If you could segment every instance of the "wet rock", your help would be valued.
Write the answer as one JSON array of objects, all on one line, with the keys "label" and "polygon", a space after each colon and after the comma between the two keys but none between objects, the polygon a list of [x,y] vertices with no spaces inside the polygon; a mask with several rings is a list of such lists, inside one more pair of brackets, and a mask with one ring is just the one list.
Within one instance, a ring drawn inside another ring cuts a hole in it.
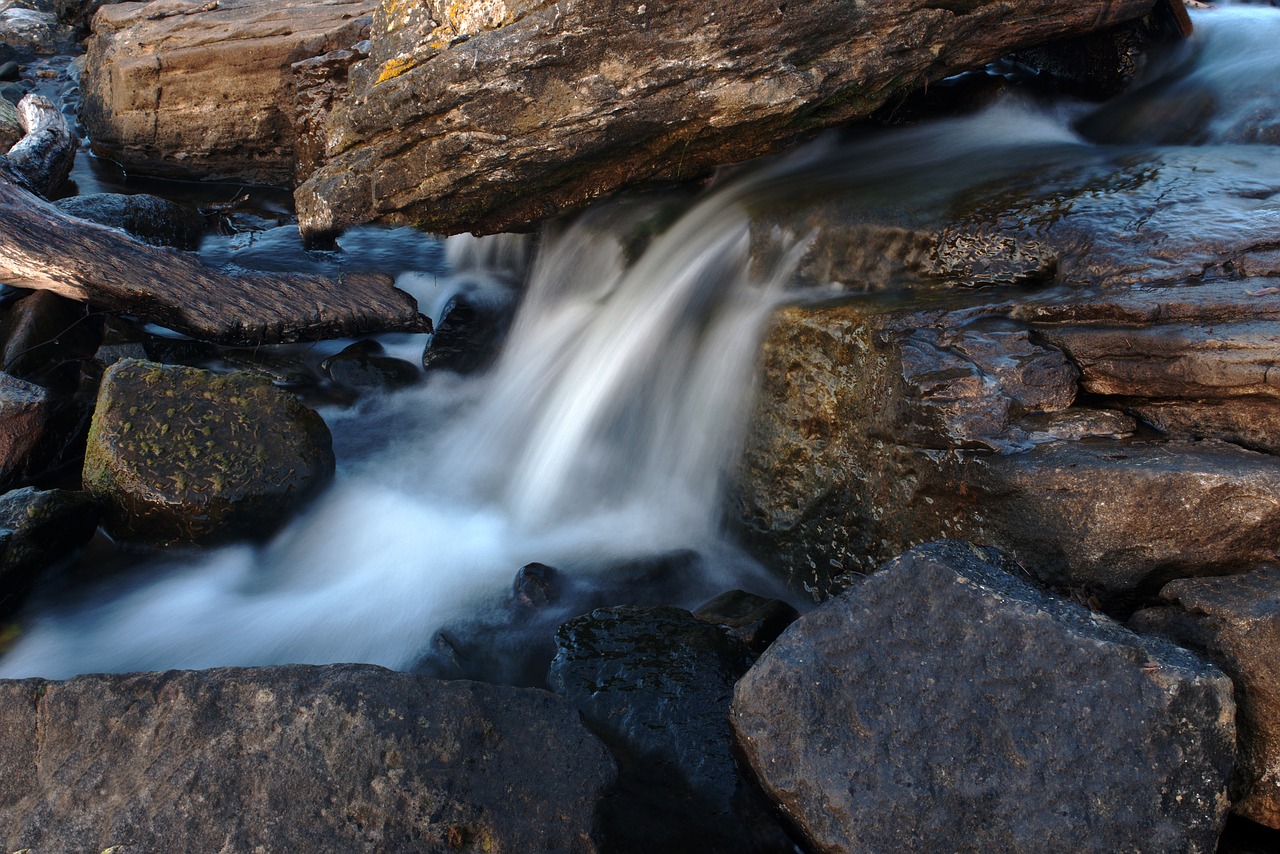
[{"label": "wet rock", "polygon": [[1047,595],[1018,577],[1016,568],[994,551],[945,540],[916,548],[801,619],[761,657],[735,689],[731,719],[739,744],[763,786],[818,851],[1213,851],[1226,816],[1226,784],[1236,749],[1230,681],[1216,668],[1173,644],[1131,633],[1107,618]]},{"label": "wet rock", "polygon": [[77,461],[83,451],[88,413],[71,399],[0,371],[0,489],[8,489],[32,482],[46,473]]},{"label": "wet rock", "polygon": [[297,90],[290,67],[297,62],[347,48],[368,37],[374,0],[285,0],[264,4],[251,0],[221,0],[215,9],[202,9],[203,3],[159,1],[151,4],[127,3],[103,7],[94,18],[94,35],[88,40],[81,115],[97,154],[120,163],[129,173],[181,178],[241,180],[285,186],[293,183],[297,140]]},{"label": "wet rock", "polygon": [[727,713],[733,683],[745,672],[751,656],[745,645],[678,607],[619,608],[600,609],[564,624],[556,634],[557,654],[547,679],[552,688],[580,709],[587,723],[616,753],[622,770],[618,790],[601,806],[602,836],[610,851],[739,851],[791,850],[776,827],[762,838],[753,838],[753,802],[733,760]]},{"label": "wet rock", "polygon": [[763,652],[799,615],[794,607],[778,599],[770,599],[740,590],[730,590],[705,603],[693,611],[693,616],[703,621],[717,626],[739,640],[755,653]]},{"label": "wet rock", "polygon": [[695,179],[722,165],[777,151],[808,132],[868,115],[896,96],[1054,36],[1088,31],[1145,14],[1150,2],[1048,4],[1016,8],[978,0],[959,10],[901,5],[779,4],[754,0],[725,7],[679,6],[661,9],[584,2],[412,3],[382,0],[373,30],[371,58],[352,73],[352,95],[327,120],[325,162],[295,193],[303,234],[329,234],[354,223],[377,219],[408,223],[439,233],[509,231],[583,205],[626,186]]},{"label": "wet rock", "polygon": [[0,770],[0,842],[7,850],[98,851],[117,845],[142,851],[340,851],[356,852],[477,850],[595,852],[590,830],[596,803],[616,773],[607,751],[583,726],[575,710],[551,693],[467,683],[444,683],[364,665],[334,665],[88,676],[64,682],[29,680],[0,682]]},{"label": "wet rock", "polygon": [[508,330],[511,313],[511,305],[487,303],[460,294],[450,301],[442,311],[434,333],[430,337],[423,355],[423,365],[426,370],[444,369],[463,374],[479,372],[489,367],[496,357]]},{"label": "wet rock", "polygon": [[7,82],[17,81],[20,77],[20,68],[17,62],[8,61],[0,64],[0,81]]},{"label": "wet rock", "polygon": [[70,53],[76,45],[75,31],[70,27],[60,24],[53,12],[10,6],[0,10],[0,44],[9,48],[8,60],[41,56],[51,56]]},{"label": "wet rock", "polygon": [[199,369],[123,359],[110,367],[104,375],[89,437],[84,469],[84,487],[107,504],[104,524],[115,536],[155,542],[189,541],[206,542],[267,535],[333,475],[334,460],[329,432],[320,417],[262,376],[245,373],[220,375]]},{"label": "wet rock", "polygon": [[5,371],[19,377],[57,388],[73,387],[79,370],[77,362],[92,356],[101,341],[101,320],[86,304],[66,299],[48,291],[35,291],[20,299],[9,308],[0,322],[0,356]]},{"label": "wet rock", "polygon": [[[1164,330],[1181,323],[1215,325],[1210,294],[1176,300],[1145,290],[1099,301],[1067,297],[943,309],[894,309],[865,304],[786,309],[766,342],[762,387],[737,482],[745,539],[767,564],[778,567],[793,585],[819,597],[842,588],[913,543],[954,535],[1007,548],[1050,586],[1088,590],[1108,607],[1127,607],[1178,575],[1208,575],[1247,568],[1277,548],[1272,535],[1280,493],[1276,458],[1217,441],[1191,442],[1125,438],[1136,426],[1126,414],[1104,406],[1132,408],[1133,399],[1104,396],[1092,360],[1080,357],[1082,382],[1096,396],[1064,408],[1066,387],[1037,383],[1043,376],[1065,381],[1070,372],[1045,364],[1074,366],[1070,341],[1105,328],[1103,304],[1115,323],[1123,305],[1131,312],[1123,325],[1146,340],[1136,316],[1161,315]],[[1171,381],[1181,371],[1184,390],[1199,372],[1192,354],[1166,364]],[[1001,374],[999,351],[1011,345],[1017,371]],[[1155,370],[1126,388],[1128,393],[1159,386]],[[1048,403],[1046,411],[1027,411],[1037,400]],[[1025,336],[1004,331],[1024,323]]]},{"label": "wet rock", "polygon": [[513,592],[517,603],[526,608],[536,609],[544,607],[554,602],[558,596],[558,572],[555,568],[539,563],[531,563],[521,568],[518,572],[513,585]]},{"label": "wet rock", "polygon": [[1161,592],[1162,605],[1137,612],[1128,625],[1137,631],[1160,634],[1185,647],[1199,651],[1225,671],[1234,681],[1240,751],[1231,785],[1232,810],[1248,819],[1275,828],[1280,827],[1280,568],[1269,566],[1239,576],[1199,579],[1182,579],[1170,583]]},{"label": "wet rock", "polygon": [[205,230],[205,222],[202,216],[189,208],[159,197],[142,194],[128,195],[103,193],[66,198],[55,203],[62,211],[76,217],[123,229],[138,239],[151,245],[168,246],[189,250],[196,249]]},{"label": "wet rock", "polygon": [[321,369],[332,381],[348,388],[363,391],[379,391],[403,387],[417,382],[421,377],[419,370],[411,363],[384,354],[382,346],[375,341],[365,340],[350,345],[337,354],[321,361]]},{"label": "wet rock", "polygon": [[29,487],[0,494],[0,618],[12,614],[20,605],[38,576],[72,555],[93,537],[101,512],[101,506],[85,493],[58,489],[41,491]]}]

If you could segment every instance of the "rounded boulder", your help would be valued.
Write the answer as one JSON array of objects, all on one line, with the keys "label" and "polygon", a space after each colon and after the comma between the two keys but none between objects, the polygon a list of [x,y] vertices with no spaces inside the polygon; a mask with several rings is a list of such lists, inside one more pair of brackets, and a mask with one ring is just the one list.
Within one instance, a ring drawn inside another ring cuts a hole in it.
[{"label": "rounded boulder", "polygon": [[332,476],[335,464],[330,433],[320,417],[264,377],[248,373],[221,374],[194,368],[126,359],[111,366],[104,375],[90,431],[83,475],[85,488],[106,504],[104,524],[115,537],[153,542],[211,542],[269,536],[296,507]]}]

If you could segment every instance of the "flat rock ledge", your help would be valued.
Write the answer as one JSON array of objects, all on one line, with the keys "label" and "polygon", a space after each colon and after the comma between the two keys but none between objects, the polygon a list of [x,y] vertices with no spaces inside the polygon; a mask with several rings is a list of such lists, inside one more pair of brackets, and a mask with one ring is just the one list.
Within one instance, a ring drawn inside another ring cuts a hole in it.
[{"label": "flat rock ledge", "polygon": [[84,676],[63,682],[28,680],[0,682],[0,845],[6,851],[62,852],[263,851],[283,852],[552,851],[586,854],[598,850],[591,836],[596,803],[615,776],[614,761],[568,703],[545,691],[433,680],[365,665],[333,665]]},{"label": "flat rock ledge", "polygon": [[624,187],[697,178],[720,166],[781,150],[809,132],[868,115],[891,99],[959,71],[1050,39],[1100,29],[1148,14],[1153,0],[1064,0],[849,3],[832,0],[788,4],[762,0],[725,4],[601,2],[597,0],[382,0],[375,16],[370,58],[352,69],[349,95],[323,120],[323,165],[295,191],[302,232],[319,235],[371,220],[407,223],[441,233],[507,231],[574,209]]},{"label": "flat rock ledge", "polygon": [[1232,683],[1215,666],[1165,641],[1142,637],[1099,615],[1044,593],[1019,577],[1020,569],[998,552],[957,541],[939,541],[915,548],[791,625],[737,684],[730,718],[741,747],[763,786],[819,852],[948,851],[1213,852],[1227,812],[1227,783],[1236,751]]}]

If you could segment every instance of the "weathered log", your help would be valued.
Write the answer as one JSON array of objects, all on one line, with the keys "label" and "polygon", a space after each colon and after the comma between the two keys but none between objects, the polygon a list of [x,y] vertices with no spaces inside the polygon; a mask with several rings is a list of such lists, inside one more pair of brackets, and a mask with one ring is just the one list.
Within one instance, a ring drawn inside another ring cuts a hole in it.
[{"label": "weathered log", "polygon": [[927,83],[1045,41],[1104,28],[1148,14],[1155,0],[886,0],[879,2],[744,0],[735,3],[625,2],[618,0],[382,0],[374,22],[371,57],[352,72],[351,94],[325,123],[326,163],[295,192],[303,233],[325,233],[370,219],[406,223],[442,233],[507,231],[578,207],[622,187],[696,178],[721,165],[781,150],[808,132],[857,119]]},{"label": "weathered log", "polygon": [[48,197],[67,177],[74,163],[77,142],[62,114],[50,100],[40,95],[28,94],[19,101],[17,108],[19,122],[26,135],[16,143],[5,156],[10,166],[23,185],[35,192]]},{"label": "weathered log", "polygon": [[0,170],[0,281],[17,287],[45,289],[140,318],[200,339],[240,345],[302,341],[386,331],[427,332],[431,322],[419,313],[414,298],[394,288],[390,277],[374,273],[355,273],[328,277],[256,272],[230,276],[203,265],[195,255],[144,245],[122,232],[68,216],[11,181]]}]

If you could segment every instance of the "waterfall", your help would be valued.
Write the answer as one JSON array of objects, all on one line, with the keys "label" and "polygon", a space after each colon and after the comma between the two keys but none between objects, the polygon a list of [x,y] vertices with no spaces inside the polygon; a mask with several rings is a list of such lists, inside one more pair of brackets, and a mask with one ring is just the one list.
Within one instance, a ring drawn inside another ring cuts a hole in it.
[{"label": "waterfall", "polygon": [[[685,198],[609,204],[544,233],[505,352],[489,375],[475,379],[436,377],[419,388],[388,396],[379,407],[330,417],[336,433],[368,428],[399,434],[368,459],[341,465],[338,481],[311,509],[264,547],[232,546],[205,554],[186,552],[147,567],[128,581],[95,589],[88,604],[56,606],[33,618],[21,640],[0,663],[0,676],[65,677],[81,672],[301,662],[363,661],[402,669],[413,665],[437,629],[508,590],[517,568],[532,561],[586,565],[674,548],[716,548],[721,478],[735,456],[748,404],[759,332],[786,269],[784,262],[757,282],[751,272],[771,265],[751,262],[745,199],[782,167],[774,166],[713,190],[654,238],[672,209],[689,205]],[[449,240],[450,276],[404,276],[401,283],[437,310],[455,294],[501,299],[526,262],[527,240],[463,238]]]}]

